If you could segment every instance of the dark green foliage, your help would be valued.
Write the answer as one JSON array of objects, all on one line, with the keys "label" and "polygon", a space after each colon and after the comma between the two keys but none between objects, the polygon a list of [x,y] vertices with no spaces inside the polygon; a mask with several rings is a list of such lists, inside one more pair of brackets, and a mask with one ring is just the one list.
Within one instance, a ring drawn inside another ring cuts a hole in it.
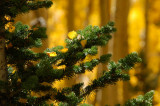
[{"label": "dark green foliage", "polygon": [[16,17],[17,14],[25,13],[29,11],[30,10],[36,10],[36,9],[45,7],[48,8],[52,5],[52,2],[49,0],[40,1],[32,0],[1,0],[0,4],[1,4],[0,16],[8,15],[12,17]]},{"label": "dark green foliage", "polygon": [[152,106],[152,98],[153,100],[154,91],[153,90],[151,91],[146,93],[144,96],[140,95],[135,99],[128,100],[125,105],[126,106]]},{"label": "dark green foliage", "polygon": [[111,54],[106,54],[101,56],[99,61],[102,63],[105,63],[109,61],[111,56]]},{"label": "dark green foliage", "polygon": [[[96,55],[98,50],[97,49],[97,45],[103,45],[101,41],[106,44],[111,37],[109,33],[113,32],[114,28],[109,24],[102,28],[89,26],[83,30],[77,32],[81,32],[80,38],[74,38],[73,40],[69,39],[66,40],[67,44],[68,51],[64,53],[59,51],[65,47],[61,46],[55,47],[51,49],[46,49],[44,53],[35,53],[28,48],[36,46],[36,40],[46,37],[44,28],[39,28],[35,30],[31,29],[29,31],[29,27],[18,22],[15,26],[16,27],[15,31],[11,33],[11,37],[8,37],[8,43],[12,43],[12,47],[6,49],[7,51],[7,59],[8,63],[13,65],[16,67],[17,71],[9,76],[12,82],[10,85],[10,88],[14,88],[11,93],[13,92],[18,92],[13,95],[10,99],[18,103],[19,98],[23,98],[28,99],[28,104],[36,104],[34,103],[44,104],[46,100],[50,99],[53,94],[56,95],[52,98],[54,99],[68,105],[76,105],[80,103],[86,95],[90,94],[94,90],[109,84],[115,84],[119,80],[129,80],[129,76],[122,71],[125,70],[129,70],[136,63],[141,61],[141,60],[136,53],[130,54],[123,59],[121,59],[116,63],[112,61],[110,63],[109,61],[112,54],[103,55],[96,59],[91,59],[93,60],[87,62],[83,62],[78,65],[75,64],[79,61],[83,61],[87,55]],[[52,83],[57,80],[65,78],[70,78],[76,74],[85,73],[85,70],[92,71],[94,67],[100,63],[106,63],[109,62],[108,69],[100,78],[93,80],[91,84],[86,87],[87,88],[82,89],[83,83],[78,84],[74,85],[70,88],[64,88],[60,90],[53,89],[51,86],[46,86],[39,84],[45,82]],[[50,91],[50,93],[44,96],[40,97],[29,97],[26,95],[30,95],[30,90],[35,92],[42,91]],[[53,64],[59,66],[66,65],[66,68],[62,69],[57,69],[52,67]],[[87,44],[83,47],[79,44],[83,40],[87,40]],[[48,52],[55,52],[57,55],[53,57],[47,55]],[[26,39],[34,43],[27,43],[25,46]],[[17,84],[17,81],[20,77],[21,82]],[[8,68],[11,72],[12,68]],[[20,91],[25,90],[25,93]],[[21,41],[23,43],[21,46]],[[16,91],[18,90],[22,93]],[[58,63],[58,61],[62,61]],[[18,87],[19,89],[15,89]],[[15,100],[14,96],[16,96]]]},{"label": "dark green foliage", "polygon": [[82,52],[86,55],[91,54],[89,55],[93,55],[97,54],[98,50],[99,49],[95,46],[93,46],[90,48],[82,50],[84,51]]},{"label": "dark green foliage", "polygon": [[[110,61],[111,54],[106,54],[96,58],[84,62],[84,60],[88,55],[95,56],[98,52],[98,46],[102,46],[106,45],[111,38],[111,33],[115,32],[114,23],[112,22],[108,23],[107,25],[100,28],[97,26],[89,26],[82,30],[77,31],[78,36],[73,39],[66,39],[66,47],[69,51],[63,52],[60,51],[65,47],[60,46],[45,50],[44,53],[35,53],[30,49],[34,47],[40,47],[42,44],[40,40],[47,37],[45,33],[47,29],[40,27],[36,27],[32,28],[19,22],[15,26],[15,31],[11,32],[7,30],[4,31],[5,34],[0,35],[5,35],[6,45],[12,44],[12,46],[6,48],[6,56],[8,67],[8,82],[4,82],[0,81],[0,88],[8,90],[6,95],[8,100],[7,105],[45,105],[47,106],[46,101],[50,99],[55,100],[59,103],[60,106],[75,106],[81,103],[82,100],[93,91],[100,88],[110,84],[116,84],[117,81],[122,80],[124,81],[129,80],[129,75],[123,70],[128,70],[132,68],[136,63],[141,62],[141,60],[136,53],[132,53],[117,62]],[[44,7],[51,7],[52,2],[48,0],[41,1],[27,0],[1,0],[3,1],[0,5],[3,9],[0,12],[1,19],[0,22],[0,27],[4,27],[5,24],[10,21],[5,20],[4,16],[7,15],[11,17],[11,21],[18,14],[28,12],[29,10],[33,10]],[[87,71],[92,71],[94,67],[101,63],[108,64],[108,70],[106,70],[102,76],[94,80],[87,86],[83,89],[83,83],[76,84],[71,87],[65,87],[61,89],[54,88],[50,85],[58,80],[66,78],[72,78],[74,75],[84,73]],[[36,97],[36,96],[31,95],[31,92],[49,92],[44,95]],[[26,99],[27,102],[24,103],[19,101],[21,98]],[[82,46],[81,43],[82,40],[86,40],[86,45]],[[55,68],[63,65],[67,66],[62,69]],[[50,53],[57,53],[53,56],[48,55]],[[44,82],[49,85],[43,85]],[[5,8],[8,11],[3,11]],[[52,67],[55,65],[57,67]],[[81,106],[86,106],[85,104]]]},{"label": "dark green foliage", "polygon": [[24,83],[23,81],[22,88],[27,90],[34,89],[38,84],[38,77],[34,75],[35,76],[31,76],[28,78],[27,79]]},{"label": "dark green foliage", "polygon": [[135,62],[141,62],[142,61],[141,58],[137,58],[138,56],[138,54],[133,52],[134,53],[129,54],[126,58],[122,59],[121,59],[117,62],[121,65],[122,69],[127,70],[131,69],[131,67],[133,67]]},{"label": "dark green foliage", "polygon": [[46,33],[46,29],[41,27],[37,28],[37,30],[30,29],[29,31],[29,26],[25,25],[21,25],[23,24],[19,22],[17,23],[16,23],[15,27],[15,31],[7,36],[6,35],[6,39],[8,39],[8,40],[7,44],[12,43],[13,46],[19,48],[27,48],[38,47],[42,46],[41,39],[43,38],[47,38],[47,35],[44,33]]},{"label": "dark green foliage", "polygon": [[[25,13],[30,11],[31,10],[37,10],[35,9],[46,7],[44,8],[49,8],[52,4],[51,0],[45,0],[41,1],[33,0],[1,0],[0,3],[0,30],[1,28],[0,32],[0,36],[3,36],[7,34],[4,34],[5,32],[4,26],[9,22],[13,22],[14,21],[13,18],[14,18],[19,14]],[[6,18],[3,16],[10,16],[11,18],[11,20],[4,19]]]},{"label": "dark green foliage", "polygon": [[[129,65],[132,64],[132,65],[136,63],[141,61],[141,60],[137,55],[136,53],[131,53],[133,54],[130,54],[123,59],[119,59],[121,60],[116,64],[116,63],[112,61],[110,62],[109,63],[108,67],[109,71],[105,72],[104,75],[103,74],[100,78],[93,80],[92,84],[88,85],[85,89],[85,93],[83,95],[89,94],[91,91],[100,87],[104,87],[107,84],[115,84],[118,80],[122,80],[124,81],[129,80],[129,75],[122,72],[124,71],[121,70],[128,70],[133,66]],[[126,63],[128,62],[127,58],[128,59],[129,56],[131,60],[135,59],[134,61],[130,61],[130,63]],[[124,68],[123,66],[124,64],[130,68]],[[123,60],[123,65],[120,61]]]}]

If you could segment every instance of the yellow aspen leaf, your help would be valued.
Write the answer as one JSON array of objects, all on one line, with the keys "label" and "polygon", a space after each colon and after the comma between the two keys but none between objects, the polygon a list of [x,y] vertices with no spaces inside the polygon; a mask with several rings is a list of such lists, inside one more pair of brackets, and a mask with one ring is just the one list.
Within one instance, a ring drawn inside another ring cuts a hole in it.
[{"label": "yellow aspen leaf", "polygon": [[60,65],[62,66],[57,66],[57,69],[65,69],[66,67],[66,65]]},{"label": "yellow aspen leaf", "polygon": [[40,97],[39,93],[38,93],[31,91],[31,96]]},{"label": "yellow aspen leaf", "polygon": [[53,57],[57,56],[56,52],[47,52],[47,54],[49,57]]},{"label": "yellow aspen leaf", "polygon": [[5,19],[9,21],[10,19],[11,21],[11,17],[7,15],[3,16],[5,17]]},{"label": "yellow aspen leaf", "polygon": [[31,91],[30,95],[36,97],[40,97],[45,96],[48,92],[49,91],[45,92],[42,91],[38,92],[37,92]]},{"label": "yellow aspen leaf", "polygon": [[13,26],[9,28],[9,32],[13,32],[15,29],[15,27]]},{"label": "yellow aspen leaf", "polygon": [[17,71],[15,70],[13,70],[12,73],[13,74]]},{"label": "yellow aspen leaf", "polygon": [[19,102],[23,103],[27,103],[27,99],[21,98],[20,97]]},{"label": "yellow aspen leaf", "polygon": [[66,67],[66,65],[62,65],[58,66],[63,60],[64,59],[62,59],[58,60],[55,64],[52,64],[53,69],[65,69]]},{"label": "yellow aspen leaf", "polygon": [[78,32],[72,31],[68,33],[68,37],[71,39],[75,39],[73,38],[77,37],[78,34],[76,33]]},{"label": "yellow aspen leaf", "polygon": [[13,32],[15,29],[15,27],[14,27],[12,22],[8,22],[10,23],[5,24],[5,29],[8,30],[10,31],[8,32]]},{"label": "yellow aspen leaf", "polygon": [[98,57],[95,55],[87,55],[83,61],[84,62],[88,62],[92,60],[92,59],[96,59]]},{"label": "yellow aspen leaf", "polygon": [[87,43],[87,40],[83,40],[80,42],[83,48],[84,48]]},{"label": "yellow aspen leaf", "polygon": [[65,49],[61,49],[60,52],[65,53],[68,51],[68,48],[63,48]]},{"label": "yellow aspen leaf", "polygon": [[56,69],[57,67],[54,63],[52,66],[53,69]]},{"label": "yellow aspen leaf", "polygon": [[61,59],[57,61],[55,65],[59,65],[63,60],[64,59]]},{"label": "yellow aspen leaf", "polygon": [[53,69],[65,69],[66,67],[66,65],[62,65],[58,66],[56,65],[52,65]]}]

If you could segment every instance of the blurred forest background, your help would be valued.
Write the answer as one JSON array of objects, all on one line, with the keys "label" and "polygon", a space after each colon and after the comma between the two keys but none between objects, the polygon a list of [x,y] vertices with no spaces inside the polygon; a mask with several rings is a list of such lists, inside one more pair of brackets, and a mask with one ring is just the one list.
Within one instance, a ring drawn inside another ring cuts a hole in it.
[{"label": "blurred forest background", "polygon": [[[95,106],[103,106],[106,104],[114,105],[113,104],[123,103],[130,98],[136,97],[138,95],[143,94],[150,90],[155,90],[154,103],[156,106],[160,106],[160,0],[53,0],[54,5],[48,9],[41,9],[24,14],[20,15],[16,18],[16,21],[21,21],[25,24],[27,24],[30,26],[40,26],[47,27],[48,40],[43,40],[43,46],[39,49],[33,49],[34,51],[41,52],[47,48],[51,48],[60,45],[66,46],[64,42],[68,32],[75,30],[82,29],[88,25],[93,25],[102,26],[108,23],[108,21],[114,21],[117,29],[117,32],[113,34],[113,38],[106,47],[99,48],[99,54],[109,53],[113,54],[112,60],[116,61],[129,53],[134,51],[138,52],[143,60],[142,64],[136,65],[135,69],[132,69],[129,73],[131,77],[129,82],[119,82],[115,85],[108,86],[100,90],[94,91],[91,95],[86,98],[84,102],[91,104]],[[83,82],[87,85],[91,80],[100,76],[107,67],[105,64],[101,64],[95,68],[93,72],[88,72],[79,76],[76,76],[72,79],[64,80],[59,83],[53,83],[53,86],[60,88],[66,86],[70,86],[77,82]]]}]

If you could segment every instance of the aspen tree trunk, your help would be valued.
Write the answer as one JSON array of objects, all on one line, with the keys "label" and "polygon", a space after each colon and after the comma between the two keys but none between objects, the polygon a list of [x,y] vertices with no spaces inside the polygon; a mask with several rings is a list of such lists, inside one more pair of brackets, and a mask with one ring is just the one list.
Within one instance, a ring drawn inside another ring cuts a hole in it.
[{"label": "aspen tree trunk", "polygon": [[68,31],[70,31],[74,30],[74,16],[75,12],[74,14],[74,8],[75,0],[68,0],[68,12],[67,16],[68,14],[67,19],[68,23],[67,21],[68,27]]},{"label": "aspen tree trunk", "polygon": [[[117,31],[113,37],[113,48],[111,52],[113,52],[113,60],[116,61],[122,58],[128,54],[128,43],[127,24],[128,15],[129,7],[129,0],[125,1],[121,0],[116,0],[116,9],[115,16],[111,16],[116,18],[114,19],[116,25]],[[97,105],[99,106],[110,105],[112,106],[119,103],[123,104],[123,96],[126,95],[127,91],[127,88],[124,86],[123,88],[123,82],[118,82],[118,84],[114,85],[108,86],[105,88],[103,88],[102,93],[101,91],[102,97],[101,104]],[[112,1],[105,0],[101,0],[101,24],[104,25],[104,23],[110,19],[111,17],[110,2]],[[101,50],[101,53],[107,53],[107,47]],[[103,70],[106,68],[102,66],[101,70]],[[123,89],[125,90],[125,94],[123,93]],[[103,10],[106,8],[107,6],[107,10]],[[108,20],[104,18],[107,17],[108,19]],[[106,14],[104,13],[105,11],[106,13]],[[109,15],[109,16],[106,15],[110,14]],[[106,20],[103,20],[104,19]]]},{"label": "aspen tree trunk", "polygon": [[[74,21],[75,15],[74,17],[75,11],[74,12],[75,8],[74,10],[75,0],[68,0],[68,4],[67,17],[67,22],[68,32],[75,30],[74,29],[75,23],[74,25]],[[74,76],[73,78],[69,79],[65,79],[63,84],[65,84],[62,86],[68,86],[66,87],[71,86],[76,82],[76,80]]]},{"label": "aspen tree trunk", "polygon": [[[113,59],[114,61],[118,61],[121,58],[125,57],[128,53],[128,34],[127,27],[129,8],[130,4],[130,0],[125,0],[127,1],[121,0],[116,0],[116,5],[115,22],[115,26],[117,29],[117,31],[114,36],[113,39],[114,44],[113,45]],[[117,83],[115,88],[112,89],[115,89],[114,96],[114,98],[117,98],[117,102],[113,102],[116,104],[118,103],[123,104],[123,101],[126,101],[128,99],[129,95],[128,88],[128,83],[130,82],[122,82],[122,81]]]},{"label": "aspen tree trunk", "polygon": [[148,21],[149,21],[148,13],[149,11],[149,3],[148,5],[149,1],[150,0],[146,0],[145,3],[145,42],[144,51],[145,55],[146,63],[148,63],[148,33],[149,27],[148,29],[149,25],[148,27],[149,23]]},{"label": "aspen tree trunk", "polygon": [[[99,26],[104,26],[105,25],[110,21],[111,7],[111,0],[100,0],[100,10],[101,24],[100,22],[101,25]],[[108,50],[108,46],[107,48],[108,45],[107,45],[103,47],[102,46],[101,52],[100,50],[101,54],[107,54]],[[106,70],[105,65],[103,65],[103,69]]]},{"label": "aspen tree trunk", "polygon": [[[160,3],[160,1],[158,0],[145,0],[145,40],[144,53],[146,65],[145,73],[151,73],[147,76],[146,81],[148,83],[145,83],[143,87],[145,93],[146,92],[148,91],[149,87],[156,90],[157,91],[155,95],[159,95],[154,98],[154,103],[160,104],[160,85],[160,52],[158,48],[159,48],[159,43],[160,35],[159,31],[160,25],[159,26],[160,18],[160,8],[158,4]],[[145,85],[149,85],[148,90],[147,88],[146,87]],[[150,77],[151,76],[153,77]]]},{"label": "aspen tree trunk", "polygon": [[[111,7],[111,0],[100,0],[100,14],[101,24],[100,22],[101,26],[107,25],[106,24],[110,21]],[[100,105],[98,106],[102,106],[106,105],[106,101],[108,104],[111,100],[108,98],[112,98],[112,101],[114,97],[111,96],[113,95],[109,92],[113,92],[111,93],[115,92],[110,88],[112,87],[108,86],[105,88],[101,89],[97,91],[96,98],[96,104]],[[107,69],[106,64],[100,64],[98,67],[98,71],[97,76],[99,77],[101,76],[103,71]],[[99,47],[99,51],[100,51],[99,55],[107,54],[108,52],[108,45],[107,45],[103,47]]]},{"label": "aspen tree trunk", "polygon": [[[5,51],[5,39],[2,37],[0,37],[0,81],[2,81],[7,82],[7,78],[8,74],[6,68],[7,70],[6,66]],[[1,89],[0,92],[0,104],[5,105],[6,104],[6,100],[5,100],[4,96],[7,96],[3,94],[7,93],[7,90],[5,89]],[[1,32],[0,32],[1,35],[3,33]]]}]

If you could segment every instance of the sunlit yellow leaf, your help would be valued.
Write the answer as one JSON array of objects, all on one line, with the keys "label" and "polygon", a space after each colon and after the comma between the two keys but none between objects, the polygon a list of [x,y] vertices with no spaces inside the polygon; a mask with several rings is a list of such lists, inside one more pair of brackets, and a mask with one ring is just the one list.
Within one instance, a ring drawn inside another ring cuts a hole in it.
[{"label": "sunlit yellow leaf", "polygon": [[62,66],[57,66],[57,69],[65,69],[66,67],[66,65],[60,65]]},{"label": "sunlit yellow leaf", "polygon": [[39,97],[41,96],[37,93],[33,91],[31,91],[31,96]]},{"label": "sunlit yellow leaf", "polygon": [[85,46],[87,42],[87,40],[83,40],[79,43],[81,43],[82,47],[86,47]]},{"label": "sunlit yellow leaf", "polygon": [[61,49],[60,52],[64,53],[68,51],[68,48],[63,48],[65,49]]},{"label": "sunlit yellow leaf", "polygon": [[15,27],[13,26],[9,28],[9,32],[13,32],[15,29]]},{"label": "sunlit yellow leaf", "polygon": [[11,21],[11,17],[7,15],[5,15],[5,19],[9,21],[10,19]]},{"label": "sunlit yellow leaf", "polygon": [[76,33],[78,32],[72,31],[68,33],[68,37],[71,39],[75,39],[73,38],[77,37],[78,34]]},{"label": "sunlit yellow leaf", "polygon": [[10,23],[5,24],[5,29],[8,30],[10,31],[8,32],[13,32],[15,29],[15,27],[14,27],[12,22],[8,22]]},{"label": "sunlit yellow leaf", "polygon": [[57,53],[55,52],[47,52],[47,55],[51,57],[53,57],[57,56]]},{"label": "sunlit yellow leaf", "polygon": [[62,65],[58,66],[63,60],[61,60],[63,59],[59,60],[54,64],[51,66],[55,69],[65,69],[66,67],[66,65]]},{"label": "sunlit yellow leaf", "polygon": [[64,59],[61,59],[57,61],[55,65],[59,65],[63,60]]},{"label": "sunlit yellow leaf", "polygon": [[15,70],[13,70],[12,73],[13,74],[17,71]]},{"label": "sunlit yellow leaf", "polygon": [[84,62],[88,62],[92,60],[92,59],[96,59],[98,57],[96,55],[92,56],[94,55],[87,55],[83,61]]}]

